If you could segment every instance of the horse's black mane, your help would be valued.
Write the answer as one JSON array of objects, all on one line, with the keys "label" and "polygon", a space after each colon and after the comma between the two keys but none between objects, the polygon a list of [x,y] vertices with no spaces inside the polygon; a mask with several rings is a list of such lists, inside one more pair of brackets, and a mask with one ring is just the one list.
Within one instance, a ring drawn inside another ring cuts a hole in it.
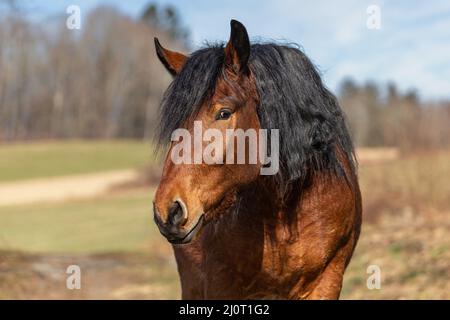
[{"label": "horse's black mane", "polygon": [[[280,137],[280,171],[283,181],[288,182],[302,178],[315,171],[324,170],[332,170],[340,174],[344,173],[336,151],[341,150],[343,156],[348,159],[350,167],[354,170],[355,166],[353,146],[345,123],[343,114],[334,95],[325,88],[317,71],[309,59],[298,49],[291,46],[271,44],[252,44],[249,62],[249,67],[254,75],[260,99],[258,114],[262,129],[279,129]],[[164,95],[160,112],[159,144],[163,144],[169,142],[172,131],[182,126],[191,116],[196,114],[203,101],[212,95],[218,78],[222,75],[224,56],[224,45],[212,45],[195,52],[190,56],[180,73],[176,76]]]}]

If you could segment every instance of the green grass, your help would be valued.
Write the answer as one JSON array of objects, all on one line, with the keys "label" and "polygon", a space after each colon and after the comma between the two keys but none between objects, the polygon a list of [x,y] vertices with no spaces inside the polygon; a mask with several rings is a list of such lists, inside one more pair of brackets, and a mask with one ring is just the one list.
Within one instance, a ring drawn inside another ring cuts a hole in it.
[{"label": "green grass", "polygon": [[22,143],[16,144],[0,144],[0,183],[3,182],[46,177],[52,177],[65,175],[89,173],[112,170],[135,168],[139,168],[152,163],[155,157],[152,151],[152,146],[150,142],[126,140],[114,141],[77,141],[45,142]]},{"label": "green grass", "polygon": [[137,251],[148,247],[154,240],[158,241],[162,239],[153,222],[151,204],[153,191],[111,196],[93,200],[75,201],[57,204],[44,204],[4,207],[0,208],[0,249],[9,250],[18,250],[32,252],[63,253],[93,253],[117,251]]}]

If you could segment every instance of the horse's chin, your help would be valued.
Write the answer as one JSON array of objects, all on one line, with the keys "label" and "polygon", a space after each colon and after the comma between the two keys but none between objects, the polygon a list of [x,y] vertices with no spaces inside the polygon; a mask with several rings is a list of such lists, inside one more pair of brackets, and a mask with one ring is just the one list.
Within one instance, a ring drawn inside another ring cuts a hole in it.
[{"label": "horse's chin", "polygon": [[190,243],[200,235],[201,231],[201,230],[206,223],[205,220],[205,214],[201,214],[197,220],[195,224],[187,234],[181,239],[172,240],[168,240],[171,244],[175,245],[179,245],[188,244]]}]

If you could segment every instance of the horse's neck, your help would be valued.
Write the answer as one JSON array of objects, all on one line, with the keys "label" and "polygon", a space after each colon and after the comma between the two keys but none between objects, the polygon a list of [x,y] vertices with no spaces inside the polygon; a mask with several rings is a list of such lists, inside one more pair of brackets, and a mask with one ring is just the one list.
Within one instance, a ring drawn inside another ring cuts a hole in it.
[{"label": "horse's neck", "polygon": [[[285,245],[289,245],[298,235],[297,231],[300,195],[302,190],[300,184],[291,186],[287,200],[281,197],[276,183],[267,183],[267,179],[262,179],[249,186],[239,192],[235,206],[228,212],[223,212],[216,221],[212,222],[205,231],[203,239],[201,252],[208,261],[218,261],[223,264],[214,267],[239,268],[244,264],[247,271],[251,273],[259,268],[263,256],[267,254],[267,250],[271,248],[280,248]],[[237,261],[241,261],[240,267],[233,266]],[[279,255],[274,259],[280,259]],[[269,256],[264,259],[271,259]]]},{"label": "horse's neck", "polygon": [[258,219],[273,219],[278,220],[280,212],[287,215],[291,214],[301,199],[302,189],[309,184],[299,180],[285,185],[279,182],[275,177],[271,178],[262,176],[255,182],[241,191],[238,196],[238,205],[235,209],[239,212],[252,214],[253,218]]},{"label": "horse's neck", "polygon": [[296,217],[301,199],[302,187],[304,184],[299,181],[291,184],[281,190],[278,182],[274,179],[267,179],[267,177],[262,177],[255,182],[239,191],[237,195],[235,205],[227,212],[222,213],[215,229],[217,234],[224,238],[233,237],[235,234],[250,237],[270,233],[270,229],[273,229],[281,225],[293,230],[297,221]]}]

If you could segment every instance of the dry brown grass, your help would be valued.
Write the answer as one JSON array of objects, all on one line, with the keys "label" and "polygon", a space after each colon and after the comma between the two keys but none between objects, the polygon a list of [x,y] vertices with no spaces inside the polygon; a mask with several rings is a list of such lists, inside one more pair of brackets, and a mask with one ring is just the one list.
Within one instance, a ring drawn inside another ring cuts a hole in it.
[{"label": "dry brown grass", "polygon": [[[346,274],[342,298],[351,299],[450,299],[450,283],[449,279],[450,263],[450,151],[440,151],[438,152],[409,154],[394,160],[390,159],[382,161],[360,163],[360,182],[363,196],[364,220],[360,239],[355,254]],[[372,264],[380,265],[382,276],[381,290],[369,290],[366,285],[368,275],[365,270]]]},{"label": "dry brown grass", "polygon": [[[449,280],[450,262],[450,239],[449,235],[450,227],[449,212],[429,211],[422,211],[418,214],[412,214],[412,211],[405,210],[394,215],[382,215],[375,224],[368,223],[364,224],[359,243],[345,276],[344,287],[342,295],[342,299],[450,299],[450,284]],[[368,265],[378,265],[381,269],[381,290],[368,290],[366,283],[369,276],[366,272]]]},{"label": "dry brown grass", "polygon": [[450,208],[450,150],[448,151],[437,151],[430,153],[423,153],[409,154],[394,160],[388,160],[373,162],[362,162],[359,169],[360,181],[364,204],[364,215],[367,221],[371,221],[384,214],[395,215],[404,210],[410,210],[415,214],[431,208],[439,210],[445,210]]},{"label": "dry brown grass", "polygon": [[[180,288],[174,260],[168,245],[162,245],[163,250],[159,249],[145,252],[125,252],[121,253],[57,255],[53,254],[29,254],[14,252],[0,252],[0,299],[155,299],[180,299]],[[81,267],[81,290],[69,290],[66,286],[67,275],[65,271],[72,263]]]}]

